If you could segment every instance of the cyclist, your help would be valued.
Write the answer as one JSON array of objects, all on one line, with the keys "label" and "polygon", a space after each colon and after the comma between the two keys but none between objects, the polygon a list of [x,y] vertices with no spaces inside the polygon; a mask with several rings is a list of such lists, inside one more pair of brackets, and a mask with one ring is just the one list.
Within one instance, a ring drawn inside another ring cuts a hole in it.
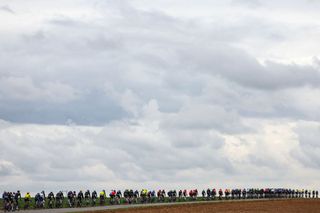
[{"label": "cyclist", "polygon": [[29,192],[28,191],[25,195],[24,200],[24,209],[28,209],[30,204],[31,196]]},{"label": "cyclist", "polygon": [[54,201],[55,197],[53,192],[50,192],[48,195],[48,199],[49,201],[48,206],[49,208],[53,208],[54,206]]},{"label": "cyclist", "polygon": [[102,190],[100,193],[100,197],[99,195],[100,199],[100,205],[104,205],[105,201],[106,194],[105,191],[106,190]]},{"label": "cyclist", "polygon": [[97,192],[95,191],[93,191],[91,195],[92,201],[92,206],[95,206],[96,204],[97,196]]}]

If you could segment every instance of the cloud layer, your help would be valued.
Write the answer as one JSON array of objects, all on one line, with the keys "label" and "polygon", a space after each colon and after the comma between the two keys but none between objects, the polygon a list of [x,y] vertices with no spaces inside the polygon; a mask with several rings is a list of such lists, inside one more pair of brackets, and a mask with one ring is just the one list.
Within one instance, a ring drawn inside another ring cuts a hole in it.
[{"label": "cloud layer", "polygon": [[[34,8],[14,0],[0,6],[0,20],[9,20],[6,25],[0,22],[0,150],[0,187],[10,189],[39,190],[41,185],[48,189],[122,187],[202,187],[219,185],[228,187],[271,186],[317,187],[319,145],[316,140],[320,130],[320,77],[317,41],[320,33],[319,26],[308,14],[317,15],[316,10],[320,5],[313,1],[268,1],[202,1],[196,5],[188,1],[183,5],[178,1],[155,1],[148,3],[142,0],[128,1],[95,1],[91,3],[74,0],[60,6],[59,1],[51,2],[34,1]],[[281,22],[275,17],[282,17]]]}]

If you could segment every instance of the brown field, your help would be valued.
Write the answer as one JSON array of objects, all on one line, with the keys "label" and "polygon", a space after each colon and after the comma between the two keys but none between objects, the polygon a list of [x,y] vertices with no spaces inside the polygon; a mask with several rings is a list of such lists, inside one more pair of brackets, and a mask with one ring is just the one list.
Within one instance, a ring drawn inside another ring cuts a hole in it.
[{"label": "brown field", "polygon": [[288,212],[293,213],[316,213],[320,212],[320,199],[318,200],[286,200],[264,201],[233,202],[223,202],[199,204],[190,204],[169,206],[151,207],[134,208],[117,210],[112,210],[100,211],[98,212],[113,213],[176,213],[181,212],[186,213],[206,213],[217,212],[228,213],[235,212],[239,213],[250,212],[255,212],[278,213],[276,212],[284,213]]}]

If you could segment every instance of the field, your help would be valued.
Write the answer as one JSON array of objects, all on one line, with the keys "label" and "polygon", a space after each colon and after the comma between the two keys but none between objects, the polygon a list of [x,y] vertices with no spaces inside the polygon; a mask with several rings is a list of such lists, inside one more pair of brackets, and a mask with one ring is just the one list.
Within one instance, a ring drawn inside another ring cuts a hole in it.
[{"label": "field", "polygon": [[226,213],[237,212],[241,213],[248,212],[255,212],[274,213],[278,212],[283,213],[299,213],[303,212],[314,213],[320,213],[320,199],[313,200],[301,199],[299,200],[285,200],[263,201],[255,201],[227,202],[229,201],[223,202],[196,204],[186,204],[171,206],[150,207],[134,208],[115,210],[111,210],[97,211],[100,213],[169,213],[167,212],[174,213],[182,212],[187,213],[204,213],[219,212]]}]

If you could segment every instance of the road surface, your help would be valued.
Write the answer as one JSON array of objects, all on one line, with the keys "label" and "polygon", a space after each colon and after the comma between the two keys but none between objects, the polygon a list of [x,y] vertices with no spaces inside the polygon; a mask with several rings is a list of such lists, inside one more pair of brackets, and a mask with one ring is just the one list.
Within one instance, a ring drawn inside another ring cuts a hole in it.
[{"label": "road surface", "polygon": [[[247,199],[245,200],[226,200],[218,201],[220,200],[210,201],[198,201],[186,202],[164,203],[140,204],[134,204],[128,205],[124,204],[120,205],[92,207],[74,208],[49,209],[29,210],[22,210],[18,212],[23,213],[56,213],[81,212],[109,210],[126,209],[132,208],[147,207],[153,207],[157,206],[158,207],[169,206],[186,205],[197,204],[202,203],[200,204],[221,203],[227,203],[255,201],[259,202],[264,201],[270,201],[273,199]],[[1,209],[0,213],[4,213]],[[280,199],[283,200],[287,200],[285,199]]]}]

